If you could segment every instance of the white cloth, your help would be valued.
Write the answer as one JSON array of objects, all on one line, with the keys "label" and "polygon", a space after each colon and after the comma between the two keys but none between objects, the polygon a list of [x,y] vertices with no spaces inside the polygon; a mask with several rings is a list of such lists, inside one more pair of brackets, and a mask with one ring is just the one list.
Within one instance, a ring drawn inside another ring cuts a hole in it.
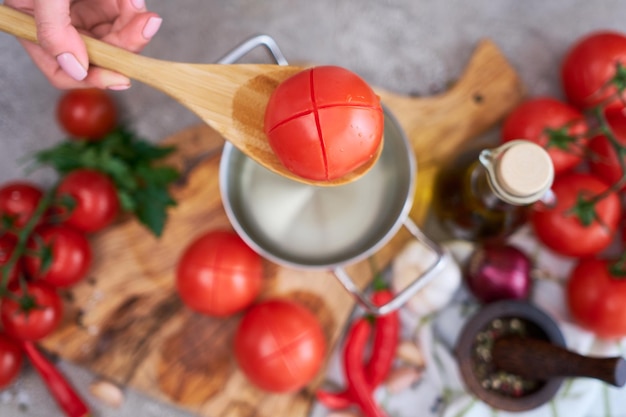
[{"label": "white cloth", "polygon": [[[626,388],[615,388],[596,380],[585,378],[566,379],[552,401],[536,409],[524,412],[508,412],[493,409],[466,391],[462,381],[457,363],[452,353],[458,335],[464,323],[479,307],[465,291],[461,290],[450,304],[427,319],[413,316],[407,309],[401,310],[404,337],[409,337],[419,344],[425,357],[426,367],[424,375],[419,383],[399,393],[391,395],[382,387],[375,394],[390,416],[399,417],[558,417],[626,417]],[[510,242],[522,249],[532,257],[539,277],[535,281],[531,301],[554,318],[562,331],[569,349],[585,355],[604,356],[626,356],[626,338],[620,341],[604,341],[574,324],[568,315],[562,286],[574,264],[573,260],[555,254],[539,245],[528,230],[524,229],[511,238]],[[339,355],[341,342],[330,361],[328,379],[343,385]],[[315,405],[311,417],[325,416],[328,412],[323,406]]]}]

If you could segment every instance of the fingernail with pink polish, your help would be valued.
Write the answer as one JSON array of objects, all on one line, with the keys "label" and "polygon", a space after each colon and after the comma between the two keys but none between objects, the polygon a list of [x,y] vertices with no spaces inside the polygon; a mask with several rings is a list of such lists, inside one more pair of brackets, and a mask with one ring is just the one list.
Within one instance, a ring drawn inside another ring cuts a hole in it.
[{"label": "fingernail with pink polish", "polygon": [[157,17],[151,17],[147,22],[144,28],[142,33],[143,37],[147,39],[151,39],[156,33],[159,29],[161,25],[162,21],[162,19]]},{"label": "fingernail with pink polish", "polygon": [[131,0],[131,2],[135,8],[139,10],[143,10],[145,7],[145,0]]},{"label": "fingernail with pink polish", "polygon": [[85,79],[87,75],[87,70],[82,66],[74,55],[68,52],[57,55],[57,58],[56,58],[59,65],[69,76],[78,81]]},{"label": "fingernail with pink polish", "polygon": [[115,91],[121,91],[129,89],[131,85],[129,84],[120,84],[118,85],[113,85],[107,86],[107,89]]}]

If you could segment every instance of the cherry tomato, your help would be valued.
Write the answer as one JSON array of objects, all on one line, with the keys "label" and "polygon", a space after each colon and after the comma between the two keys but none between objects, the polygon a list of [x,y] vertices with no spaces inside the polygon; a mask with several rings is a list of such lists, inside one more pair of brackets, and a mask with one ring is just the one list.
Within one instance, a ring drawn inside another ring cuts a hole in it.
[{"label": "cherry tomato", "polygon": [[[15,235],[5,233],[0,235],[0,269],[1,271],[9,262],[15,248],[18,242]],[[10,270],[7,285],[17,281],[21,272],[21,261],[19,258]],[[4,271],[0,278],[0,288],[2,285],[4,276]]]},{"label": "cherry tomato", "polygon": [[[92,261],[92,253],[89,242],[83,233],[65,225],[48,225],[38,229],[28,243],[28,248],[35,253],[25,256],[24,265],[27,272],[38,281],[45,282],[55,287],[68,287],[80,281],[86,276]],[[50,265],[45,271],[41,270],[42,266],[41,253],[46,246],[50,248],[52,259]]]},{"label": "cherry tomato", "polygon": [[[589,146],[590,153],[589,160],[590,171],[608,184],[613,184],[620,180],[624,174],[615,149],[607,137],[603,135],[598,135],[591,139]],[[626,114],[621,111],[608,111],[605,116],[608,123],[616,140],[624,147],[626,146]],[[621,157],[626,162],[624,156]]]},{"label": "cherry tomato", "polygon": [[622,92],[621,101],[618,95],[615,85],[610,84],[616,74],[617,62],[626,65],[626,36],[620,33],[607,31],[600,31],[591,33],[577,41],[567,53],[562,64],[561,73],[563,87],[569,102],[582,109],[586,109],[601,104],[611,108],[624,108],[622,100],[626,100],[626,93]]},{"label": "cherry tomato", "polygon": [[587,132],[587,126],[583,114],[575,108],[565,103],[549,97],[541,97],[526,101],[516,108],[507,117],[502,127],[501,136],[503,142],[519,139],[525,139],[536,143],[545,148],[551,158],[557,175],[575,167],[583,160],[584,147],[587,142],[586,138],[580,137]]},{"label": "cherry tomato", "polygon": [[92,88],[80,89],[69,90],[62,95],[57,105],[57,118],[62,128],[68,133],[76,138],[86,140],[96,140],[100,139],[113,130],[117,123],[117,111],[115,103],[111,96],[104,90]]},{"label": "cherry tomato", "polygon": [[0,319],[7,334],[17,339],[35,341],[43,338],[50,334],[55,330],[62,320],[63,306],[62,301],[56,290],[44,283],[31,282],[26,284],[26,292],[19,286],[14,287],[11,291],[14,297],[19,297],[25,294],[32,298],[34,304],[25,309],[13,298],[5,297],[0,305]]},{"label": "cherry tomato", "polygon": [[4,184],[0,190],[0,216],[9,216],[13,221],[14,226],[19,228],[24,227],[33,215],[43,195],[41,189],[31,183],[23,181],[16,181]]},{"label": "cherry tomato", "polygon": [[214,316],[227,316],[243,309],[251,304],[260,292],[262,286],[263,270],[262,260],[258,254],[248,247],[236,233],[229,231],[219,230],[209,232],[196,239],[184,252],[178,264],[176,282],[179,295],[185,304],[193,310],[203,314]]},{"label": "cherry tomato", "polygon": [[579,261],[571,273],[567,285],[567,301],[571,314],[580,325],[592,331],[600,337],[605,338],[620,338],[626,336],[626,277],[622,272],[618,274],[611,271],[614,262],[604,259],[586,258]]},{"label": "cherry tomato", "polygon": [[582,197],[587,200],[607,190],[608,186],[603,182],[590,174],[582,173],[569,173],[555,179],[552,189],[556,196],[556,206],[549,208],[539,205],[532,211],[531,222],[535,233],[541,242],[556,252],[568,256],[576,257],[589,256],[597,253],[606,248],[611,242],[619,225],[621,213],[621,206],[619,198],[616,193],[611,192],[594,205],[596,218],[590,219],[589,225],[585,225],[574,211],[577,206],[577,201]]},{"label": "cherry tomato", "polygon": [[57,189],[57,195],[61,197],[68,196],[73,200],[74,205],[64,223],[84,232],[95,232],[101,230],[111,224],[118,215],[120,207],[116,187],[109,177],[99,171],[84,169],[80,169],[71,172],[62,179]]},{"label": "cherry tomato", "polygon": [[314,314],[301,305],[289,300],[273,299],[259,303],[247,311],[236,332],[234,343],[235,357],[240,367],[250,381],[262,389],[272,392],[293,392],[302,388],[311,381],[320,369],[324,359],[326,350],[326,342],[320,323]]},{"label": "cherry tomato", "polygon": [[271,147],[285,167],[292,172],[302,177],[315,180],[330,180],[344,176],[372,158],[381,143],[383,130],[383,113],[379,98],[365,81],[355,74],[345,69],[334,66],[322,66],[305,70],[282,82],[275,90],[270,99],[266,109],[264,127]]},{"label": "cherry tomato", "polygon": [[17,342],[16,342],[3,333],[0,333],[0,390],[8,386],[16,379],[20,372],[21,366],[23,361],[23,357],[21,349]]}]

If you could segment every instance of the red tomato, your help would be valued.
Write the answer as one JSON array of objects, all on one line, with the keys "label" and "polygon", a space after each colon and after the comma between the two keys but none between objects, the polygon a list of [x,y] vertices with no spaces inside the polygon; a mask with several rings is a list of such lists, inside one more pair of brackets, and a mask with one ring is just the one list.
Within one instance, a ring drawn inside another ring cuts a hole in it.
[{"label": "red tomato", "polygon": [[304,307],[292,301],[275,299],[262,302],[252,307],[243,318],[235,335],[234,346],[235,357],[240,367],[250,381],[262,389],[272,392],[293,392],[302,388],[311,381],[320,369],[324,359],[326,350],[326,343],[323,331],[315,315]]},{"label": "red tomato", "polygon": [[[9,263],[10,259],[17,244],[17,238],[11,234],[5,233],[0,235],[0,268],[2,268]],[[21,270],[21,260],[18,259],[9,273],[9,276],[7,284],[10,284],[17,281],[19,277]],[[0,275],[0,288],[2,286],[4,275]]]},{"label": "red tomato", "polygon": [[0,216],[8,216],[12,218],[16,227],[23,227],[33,215],[44,193],[36,186],[28,182],[20,181],[16,181],[4,184],[0,190]]},{"label": "red tomato", "polygon": [[621,205],[618,195],[612,192],[595,204],[595,211],[597,218],[593,219],[586,227],[574,211],[580,197],[588,199],[607,190],[608,186],[603,182],[590,174],[580,173],[570,173],[556,178],[551,189],[556,195],[556,205],[550,209],[538,205],[531,213],[531,222],[535,233],[542,243],[556,252],[567,256],[578,257],[589,256],[597,253],[604,249],[611,243],[619,224],[621,213]]},{"label": "red tomato", "polygon": [[[80,281],[86,276],[92,261],[92,252],[87,238],[80,232],[70,227],[63,225],[41,227],[30,240],[28,246],[31,251],[36,253],[25,256],[24,263],[26,271],[37,280],[45,282],[55,287],[68,287]],[[51,249],[52,260],[47,270],[41,272],[42,261],[39,255],[46,245]]]},{"label": "red tomato", "polygon": [[[607,137],[603,135],[598,135],[591,139],[589,143],[590,156],[589,157],[589,165],[591,172],[604,181],[609,184],[614,184],[622,178],[623,172],[616,151]],[[626,114],[621,111],[611,111],[606,113],[606,119],[617,141],[624,147],[626,147]]]},{"label": "red tomato", "polygon": [[57,105],[57,118],[61,126],[66,132],[75,137],[86,140],[96,140],[100,139],[115,128],[117,121],[117,111],[115,103],[111,96],[105,91],[100,89],[90,88],[88,89],[79,89],[69,90],[62,95]]},{"label": "red tomato", "polygon": [[57,196],[70,196],[75,204],[66,220],[63,222],[83,232],[96,232],[110,225],[115,219],[119,212],[120,207],[116,187],[109,177],[99,171],[84,169],[80,169],[71,172],[63,178],[57,189]]},{"label": "red tomato", "polygon": [[248,247],[236,233],[229,231],[211,231],[198,238],[187,248],[179,262],[177,270],[177,289],[181,298],[188,307],[197,312],[213,316],[227,316],[243,309],[251,304],[259,294],[262,286],[263,270],[262,260],[258,254]]},{"label": "red tomato", "polygon": [[506,118],[502,128],[501,135],[503,142],[519,139],[525,139],[536,143],[546,149],[551,158],[557,175],[573,168],[582,161],[586,139],[579,137],[587,132],[587,126],[583,114],[575,108],[565,103],[549,97],[541,97],[526,101],[516,108]]},{"label": "red tomato", "polygon": [[626,280],[624,275],[614,274],[611,270],[612,262],[608,260],[602,260],[594,258],[586,258],[581,260],[572,271],[567,284],[567,300],[570,312],[578,323],[603,338],[620,338],[626,336]]},{"label": "red tomato", "polygon": [[23,360],[22,352],[20,346],[13,340],[3,333],[0,333],[0,390],[1,390],[9,385],[16,379],[19,374]]},{"label": "red tomato", "polygon": [[62,320],[63,306],[61,298],[53,288],[43,283],[37,283],[35,282],[26,284],[26,291],[25,293],[19,285],[11,291],[14,297],[19,297],[27,293],[35,303],[25,310],[18,301],[12,298],[4,298],[0,306],[0,319],[7,334],[17,339],[34,341],[39,340],[50,334],[55,330]]},{"label": "red tomato", "polygon": [[603,31],[590,33],[576,42],[567,53],[562,64],[561,72],[563,87],[569,102],[583,110],[601,104],[606,104],[612,108],[624,108],[622,100],[626,100],[626,93],[622,92],[622,97],[620,101],[615,85],[609,84],[615,76],[617,62],[626,65],[626,36],[616,32]]},{"label": "red tomato", "polygon": [[314,180],[330,180],[344,176],[370,160],[376,153],[382,140],[383,128],[383,113],[379,98],[365,81],[355,74],[345,69],[334,66],[322,66],[305,70],[286,80],[277,87],[269,100],[265,114],[264,129],[273,150],[286,168],[297,175]]}]

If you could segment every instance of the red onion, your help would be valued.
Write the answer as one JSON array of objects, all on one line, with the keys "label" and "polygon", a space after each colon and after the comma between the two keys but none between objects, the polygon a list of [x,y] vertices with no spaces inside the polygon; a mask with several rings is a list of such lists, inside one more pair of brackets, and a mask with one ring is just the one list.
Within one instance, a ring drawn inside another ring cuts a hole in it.
[{"label": "red onion", "polygon": [[528,256],[516,247],[509,245],[499,245],[489,244],[478,248],[474,251],[469,260],[465,277],[465,282],[472,293],[480,302],[487,303],[504,299],[524,299],[529,296],[532,284],[530,273],[532,264]]}]

